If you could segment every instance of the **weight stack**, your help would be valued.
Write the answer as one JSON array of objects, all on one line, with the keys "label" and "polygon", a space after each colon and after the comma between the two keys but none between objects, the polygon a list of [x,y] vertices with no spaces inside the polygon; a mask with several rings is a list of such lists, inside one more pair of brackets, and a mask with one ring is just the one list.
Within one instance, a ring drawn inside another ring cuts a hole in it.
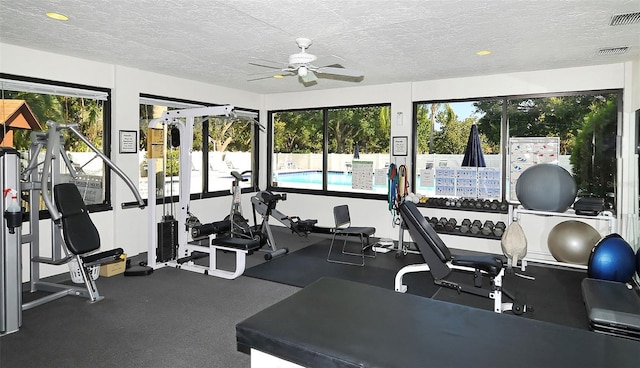
[{"label": "weight stack", "polygon": [[158,233],[158,244],[156,250],[157,262],[165,262],[176,258],[178,239],[178,222],[171,216],[163,216],[163,220],[159,222],[157,227]]}]

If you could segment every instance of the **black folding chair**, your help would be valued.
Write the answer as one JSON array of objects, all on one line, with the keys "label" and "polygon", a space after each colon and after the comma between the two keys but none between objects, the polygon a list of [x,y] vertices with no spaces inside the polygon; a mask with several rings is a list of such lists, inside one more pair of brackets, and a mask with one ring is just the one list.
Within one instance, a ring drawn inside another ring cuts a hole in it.
[{"label": "black folding chair", "polygon": [[[348,206],[346,205],[335,206],[333,209],[335,224],[332,240],[327,259],[328,262],[360,266],[364,266],[365,257],[375,258],[376,254],[375,250],[370,243],[370,236],[374,235],[376,230],[374,227],[359,227],[351,226],[351,221]],[[361,257],[361,263],[356,263],[335,259],[331,259],[332,249],[336,236],[344,236],[344,241],[342,250],[342,254]],[[346,251],[347,240],[349,236],[359,236],[360,240],[360,252],[356,253]],[[372,250],[374,254],[365,254],[368,249]]]}]

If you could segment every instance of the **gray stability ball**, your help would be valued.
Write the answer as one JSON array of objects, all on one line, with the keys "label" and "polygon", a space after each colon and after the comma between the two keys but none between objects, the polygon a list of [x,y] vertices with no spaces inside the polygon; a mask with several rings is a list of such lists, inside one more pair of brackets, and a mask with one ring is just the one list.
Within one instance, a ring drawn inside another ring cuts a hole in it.
[{"label": "gray stability ball", "polygon": [[590,225],[581,221],[569,220],[557,224],[550,232],[548,236],[548,247],[553,257],[557,260],[561,262],[583,265],[588,265],[590,254],[595,245],[600,241],[601,237],[600,233]]},{"label": "gray stability ball", "polygon": [[564,212],[574,203],[577,192],[577,186],[573,178],[570,173],[559,165],[551,164],[538,164],[528,168],[522,172],[516,183],[516,196],[525,209],[533,210],[555,212]]}]

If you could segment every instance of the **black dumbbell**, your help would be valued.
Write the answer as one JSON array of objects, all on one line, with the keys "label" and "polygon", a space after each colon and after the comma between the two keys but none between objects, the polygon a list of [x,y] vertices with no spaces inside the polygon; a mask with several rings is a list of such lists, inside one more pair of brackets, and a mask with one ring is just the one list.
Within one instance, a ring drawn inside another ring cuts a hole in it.
[{"label": "black dumbbell", "polygon": [[437,217],[434,216],[434,217],[429,218],[428,220],[429,224],[433,227],[435,227],[435,226],[438,221]]},{"label": "black dumbbell", "polygon": [[493,229],[493,234],[497,237],[502,237],[503,234],[506,228],[506,224],[504,222],[500,221],[498,221],[495,225]]},{"label": "black dumbbell", "polygon": [[483,235],[487,236],[492,234],[494,225],[493,221],[489,220],[486,220],[484,224],[481,230],[481,231]]},{"label": "black dumbbell", "polygon": [[507,211],[508,209],[508,202],[506,201],[502,201],[500,205],[500,210],[503,211]]},{"label": "black dumbbell", "polygon": [[483,203],[483,209],[488,210],[491,208],[491,204],[490,200],[484,200]]},{"label": "black dumbbell", "polygon": [[460,232],[463,233],[468,233],[470,230],[471,225],[471,221],[469,219],[465,218],[461,223],[460,228]]},{"label": "black dumbbell", "polygon": [[467,208],[469,204],[469,200],[467,199],[463,199],[461,203],[461,207],[463,208]]},{"label": "black dumbbell", "polygon": [[481,200],[477,200],[475,203],[475,208],[478,209],[482,209],[483,207],[483,201]]},{"label": "black dumbbell", "polygon": [[493,210],[498,210],[500,206],[500,202],[498,200],[494,200],[491,202],[490,209]]},{"label": "black dumbbell", "polygon": [[448,222],[448,219],[444,217],[441,217],[438,221],[435,226],[436,231],[440,231],[444,230],[444,227],[447,222]]},{"label": "black dumbbell", "polygon": [[470,232],[475,235],[479,233],[482,227],[482,222],[479,220],[474,220],[470,228]]},{"label": "black dumbbell", "polygon": [[447,232],[453,232],[455,229],[457,224],[457,220],[454,218],[450,218],[444,226],[444,230]]}]

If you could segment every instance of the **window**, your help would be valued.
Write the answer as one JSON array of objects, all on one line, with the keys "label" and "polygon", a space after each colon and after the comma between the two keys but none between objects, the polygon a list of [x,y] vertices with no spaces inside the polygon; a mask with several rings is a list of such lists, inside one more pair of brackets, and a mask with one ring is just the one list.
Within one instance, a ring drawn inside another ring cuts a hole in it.
[{"label": "window", "polygon": [[[509,126],[509,138],[523,137],[528,138],[533,137],[554,138],[558,146],[547,149],[532,147],[538,154],[532,157],[532,161],[517,164],[514,160],[510,160],[511,166],[509,170],[510,179],[507,183],[511,200],[517,200],[514,185],[519,173],[531,164],[546,162],[558,163],[574,176],[580,196],[595,196],[601,198],[614,198],[616,171],[618,109],[618,94],[614,92],[606,93],[576,94],[556,96],[514,98],[508,100],[507,111]],[[551,156],[557,152],[557,157]]]},{"label": "window", "polygon": [[[477,197],[498,200],[501,196],[501,175],[502,159],[500,147],[501,141],[501,100],[488,100],[481,103],[487,103],[498,108],[497,121],[494,116],[485,118],[486,125],[476,124],[485,116],[485,112],[477,107],[482,101],[451,101],[426,103],[417,103],[415,109],[416,123],[416,180],[415,191],[428,197],[440,196],[445,197]],[[476,180],[473,184],[467,176],[472,175],[478,178],[478,173],[473,164],[463,163],[471,131],[474,123],[478,129],[478,137],[482,150],[485,166],[480,175],[485,175],[481,186]],[[485,126],[498,130],[489,131]],[[464,166],[469,167],[456,171]],[[467,169],[474,171],[468,174]]]},{"label": "window", "polygon": [[336,192],[347,192],[369,194],[387,194],[387,169],[389,165],[390,119],[390,105],[369,105],[364,106],[271,112],[272,145],[273,151],[271,166],[272,178],[270,185],[275,187]]},{"label": "window", "polygon": [[[15,147],[20,152],[23,159],[22,168],[26,168],[29,162],[29,149],[32,145],[31,132],[36,131],[45,132],[49,129],[48,120],[61,125],[76,125],[76,130],[80,133],[96,148],[108,158],[110,145],[109,134],[103,134],[109,131],[109,90],[105,89],[0,74],[0,89],[1,95],[0,108],[3,112],[2,117],[2,144]],[[54,160],[53,175],[55,182],[74,182],[78,187],[91,211],[110,207],[109,179],[110,175],[106,165],[91,148],[69,129],[61,129],[63,137],[60,155],[65,155],[69,159]],[[40,163],[44,157],[44,147],[38,153]],[[40,209],[45,209],[44,203],[41,202]],[[39,180],[36,175],[32,176],[32,180]]]},{"label": "window", "polygon": [[[525,96],[467,101],[451,101],[416,103],[416,139],[417,143],[416,172],[419,193],[429,196],[463,196],[457,189],[455,180],[450,179],[451,190],[439,190],[437,183],[448,182],[437,174],[448,172],[436,169],[443,167],[460,168],[471,125],[476,124],[478,130],[486,167],[502,171],[500,175],[501,197],[516,202],[515,183],[520,173],[533,164],[544,162],[558,163],[573,175],[581,195],[614,198],[616,171],[618,115],[621,110],[619,91],[593,91],[541,96]],[[528,155],[516,155],[511,144],[528,144]],[[485,192],[478,175],[476,196],[480,198],[494,198]],[[506,147],[507,157],[501,156],[501,147]]]},{"label": "window", "polygon": [[[231,171],[244,172],[249,181],[241,183],[243,187],[253,188],[254,149],[257,121],[250,117],[258,114],[248,110],[234,109],[244,113],[235,118],[208,116],[196,117],[194,120],[192,150],[190,154],[192,164],[190,169],[191,177],[190,192],[194,198],[210,193],[227,194],[233,180]],[[150,121],[163,116],[166,111],[207,106],[209,104],[146,95],[140,97],[140,149],[139,158],[140,168],[139,189],[143,198],[148,198],[147,145],[147,130]],[[155,183],[163,183],[157,190],[165,196],[174,196],[179,194],[179,185],[178,174],[182,169],[179,164],[180,148],[171,144],[171,129],[167,128],[164,133],[166,141],[166,156],[156,164],[158,179]],[[185,119],[179,120],[184,123]]]}]

